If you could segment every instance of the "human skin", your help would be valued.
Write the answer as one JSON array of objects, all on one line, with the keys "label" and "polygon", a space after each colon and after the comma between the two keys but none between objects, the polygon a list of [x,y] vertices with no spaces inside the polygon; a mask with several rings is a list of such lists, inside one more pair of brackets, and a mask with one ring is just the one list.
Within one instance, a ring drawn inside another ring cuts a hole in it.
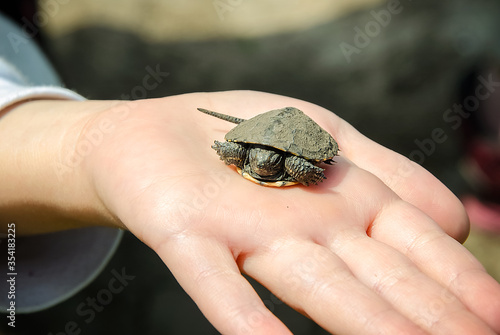
[{"label": "human skin", "polygon": [[[213,325],[223,334],[290,334],[289,330],[265,306],[242,273],[255,278],[281,299],[329,331],[339,334],[493,334],[500,331],[500,286],[461,244],[468,234],[468,220],[460,202],[442,183],[421,167],[368,139],[334,114],[318,106],[292,98],[257,92],[235,91],[212,93],[200,93],[131,102],[109,101],[69,101],[41,100],[22,103],[7,109],[0,121],[0,222],[16,222],[17,234],[31,234],[91,225],[104,225],[127,229],[156,252]],[[334,166],[326,166],[326,180],[317,186],[278,188],[263,187],[247,181],[223,163],[210,147],[214,140],[221,140],[233,125],[198,112],[195,108],[200,107],[244,118],[285,106],[298,107],[336,138],[341,150]]]}]

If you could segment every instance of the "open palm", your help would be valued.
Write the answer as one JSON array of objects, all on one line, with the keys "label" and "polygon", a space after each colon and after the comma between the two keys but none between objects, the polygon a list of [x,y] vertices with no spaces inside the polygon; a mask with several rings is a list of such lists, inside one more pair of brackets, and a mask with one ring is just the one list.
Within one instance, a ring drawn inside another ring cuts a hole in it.
[{"label": "open palm", "polygon": [[[311,318],[327,330],[341,334],[415,333],[482,334],[500,332],[500,287],[456,240],[464,240],[468,230],[467,218],[458,200],[437,180],[426,171],[403,157],[370,141],[332,113],[312,104],[286,97],[254,92],[222,92],[191,94],[152,100],[120,103],[100,115],[93,123],[105,120],[112,125],[101,143],[86,157],[85,166],[105,207],[135,235],[155,250],[214,326],[223,333],[286,334],[288,330],[265,306],[241,273],[246,273],[260,282],[288,304]],[[235,125],[204,115],[195,109],[200,107],[244,118],[270,110],[289,106],[298,107],[336,138],[341,151],[335,165],[326,167],[326,180],[317,186],[278,188],[261,187],[244,179],[231,167],[225,165],[210,147],[214,140],[223,140],[225,133]]]}]

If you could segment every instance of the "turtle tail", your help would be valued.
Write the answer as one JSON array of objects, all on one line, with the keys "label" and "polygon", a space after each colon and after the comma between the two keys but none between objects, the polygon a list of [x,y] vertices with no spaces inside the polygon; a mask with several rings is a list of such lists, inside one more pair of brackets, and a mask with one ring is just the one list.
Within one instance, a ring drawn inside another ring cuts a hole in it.
[{"label": "turtle tail", "polygon": [[240,122],[247,121],[244,119],[235,117],[228,115],[223,114],[208,110],[201,108],[196,108],[200,111],[206,114],[219,118],[223,120],[237,124],[242,123]]}]

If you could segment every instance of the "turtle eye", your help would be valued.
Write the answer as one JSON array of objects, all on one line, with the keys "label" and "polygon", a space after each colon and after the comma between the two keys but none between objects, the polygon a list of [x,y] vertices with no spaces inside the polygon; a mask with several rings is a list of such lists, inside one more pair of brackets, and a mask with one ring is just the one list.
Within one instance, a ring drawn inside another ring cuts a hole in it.
[{"label": "turtle eye", "polygon": [[269,162],[268,164],[272,166],[276,166],[277,168],[281,168],[282,162],[282,155],[278,153],[274,152],[272,152],[269,156]]}]

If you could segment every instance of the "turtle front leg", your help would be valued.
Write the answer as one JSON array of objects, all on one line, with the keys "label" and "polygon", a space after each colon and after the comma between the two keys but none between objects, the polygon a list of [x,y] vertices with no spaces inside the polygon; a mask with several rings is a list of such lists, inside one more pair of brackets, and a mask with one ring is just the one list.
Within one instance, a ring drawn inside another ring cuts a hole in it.
[{"label": "turtle front leg", "polygon": [[307,160],[303,158],[297,156],[288,156],[285,160],[285,168],[286,172],[298,182],[299,182],[306,186],[309,186],[309,184],[318,184],[318,182],[322,182],[326,178],[324,174],[324,169],[316,166]]},{"label": "turtle front leg", "polygon": [[243,145],[233,142],[224,142],[214,141],[214,145],[211,146],[217,153],[222,161],[229,165],[233,164],[241,169],[243,169],[246,156],[246,149]]}]

